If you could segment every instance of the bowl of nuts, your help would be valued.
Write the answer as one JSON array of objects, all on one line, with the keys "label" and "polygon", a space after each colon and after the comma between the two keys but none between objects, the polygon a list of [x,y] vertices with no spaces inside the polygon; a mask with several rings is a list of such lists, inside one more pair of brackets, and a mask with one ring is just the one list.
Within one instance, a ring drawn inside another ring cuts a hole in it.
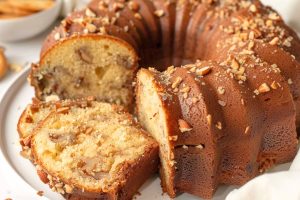
[{"label": "bowl of nuts", "polygon": [[0,0],[0,41],[16,41],[26,39],[34,36],[42,32],[46,29],[56,20],[59,15],[61,8],[61,0]]}]

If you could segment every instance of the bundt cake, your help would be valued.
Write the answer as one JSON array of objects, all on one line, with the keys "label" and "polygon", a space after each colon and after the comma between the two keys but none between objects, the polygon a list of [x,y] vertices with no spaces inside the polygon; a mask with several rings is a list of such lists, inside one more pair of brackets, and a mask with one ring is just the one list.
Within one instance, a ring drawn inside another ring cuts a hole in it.
[{"label": "bundt cake", "polygon": [[[283,77],[266,63],[258,63],[254,60],[249,59],[244,63],[249,77],[247,82],[240,84],[231,76],[234,65],[227,64],[221,65],[211,61],[195,63],[178,68],[171,67],[162,73],[152,69],[148,70],[142,69],[138,72],[136,93],[137,113],[140,122],[160,144],[160,157],[162,161],[161,172],[163,189],[173,196],[181,192],[188,192],[204,198],[211,198],[218,184],[240,185],[276,164],[287,162],[294,158],[297,148],[297,138],[295,124],[295,110],[293,100],[286,82]],[[249,78],[256,74],[256,79]],[[267,70],[259,73],[262,69]],[[255,65],[252,69],[251,65]]]},{"label": "bundt cake", "polygon": [[47,37],[42,49],[40,62],[33,66],[29,78],[38,99],[43,100],[50,95],[57,95],[61,99],[74,99],[92,95],[98,100],[124,105],[132,112],[134,92],[133,88],[135,84],[134,78],[139,67],[156,67],[150,70],[142,69],[138,72],[136,91],[136,112],[142,125],[159,142],[161,165],[160,171],[163,189],[173,198],[181,192],[186,192],[210,199],[219,184],[231,184],[240,185],[276,164],[290,161],[296,153],[297,141],[296,129],[300,124],[300,41],[296,33],[287,26],[277,12],[265,6],[258,0],[92,0],[86,9],[72,13]]},{"label": "bundt cake", "polygon": [[[136,124],[131,115],[125,112],[123,108],[105,103],[96,102],[91,100],[78,100],[76,101],[69,101],[51,102],[51,105],[41,104],[41,108],[35,113],[40,113],[32,116],[35,125],[39,119],[46,116],[43,120],[39,122],[31,135],[30,144],[33,159],[40,177],[43,182],[48,184],[52,190],[61,193],[66,199],[122,199],[126,200],[131,199],[138,189],[158,168],[158,144],[151,138]],[[26,110],[33,108],[30,105]]]}]

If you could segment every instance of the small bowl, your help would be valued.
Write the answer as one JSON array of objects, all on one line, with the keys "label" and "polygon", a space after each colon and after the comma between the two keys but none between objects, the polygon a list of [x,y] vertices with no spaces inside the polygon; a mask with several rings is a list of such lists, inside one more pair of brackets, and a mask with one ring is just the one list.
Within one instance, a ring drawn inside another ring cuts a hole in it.
[{"label": "small bowl", "polygon": [[25,39],[33,37],[47,29],[57,18],[59,15],[61,8],[61,1],[63,0],[56,0],[54,5],[50,8],[48,9],[28,16],[10,19],[0,19],[0,41],[7,42],[16,41]]}]

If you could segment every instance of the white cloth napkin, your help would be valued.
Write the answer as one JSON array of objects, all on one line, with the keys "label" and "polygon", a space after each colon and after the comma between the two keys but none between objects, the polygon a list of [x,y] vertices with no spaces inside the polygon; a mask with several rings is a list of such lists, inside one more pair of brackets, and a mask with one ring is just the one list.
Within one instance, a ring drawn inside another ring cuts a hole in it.
[{"label": "white cloth napkin", "polygon": [[236,189],[229,193],[225,200],[286,200],[300,200],[300,151],[299,151],[288,171],[279,172],[267,174],[262,175],[250,181],[239,189]]}]

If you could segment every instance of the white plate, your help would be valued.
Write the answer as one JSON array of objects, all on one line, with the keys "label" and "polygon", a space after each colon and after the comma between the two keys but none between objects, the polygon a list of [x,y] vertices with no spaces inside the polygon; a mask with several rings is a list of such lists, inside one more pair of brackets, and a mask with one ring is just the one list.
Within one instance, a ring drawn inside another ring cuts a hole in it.
[{"label": "white plate", "polygon": [[[11,197],[14,200],[20,200],[51,199],[58,200],[63,198],[59,195],[52,192],[47,185],[43,184],[39,179],[33,166],[30,162],[19,155],[20,147],[16,127],[18,119],[25,106],[30,102],[33,95],[33,90],[26,81],[27,72],[18,75],[6,93],[0,103],[0,187],[0,199]],[[300,23],[299,18],[300,0],[290,0],[286,1],[278,0],[263,0],[263,3],[270,4],[282,14],[287,23],[300,32]],[[22,43],[9,44],[3,45],[8,47],[8,53],[14,57],[20,58],[21,60],[32,61],[35,59],[38,54],[41,39],[36,38],[34,42],[30,41]],[[170,199],[166,196],[162,196],[159,177],[154,177],[145,183],[140,190],[141,195],[136,197],[139,200],[165,200]],[[214,200],[222,200],[234,187],[221,186],[214,196]],[[186,194],[184,194],[175,199],[178,200],[194,200],[199,198]],[[276,167],[273,171],[278,171],[287,170],[290,164],[286,164]],[[4,88],[2,83],[0,83],[0,96],[2,96]],[[36,193],[39,191],[44,191],[44,197],[39,197]]]},{"label": "white plate", "polygon": [[[30,87],[26,80],[28,72],[27,70],[19,75],[7,91],[0,103],[0,152],[0,159],[4,160],[2,168],[9,177],[13,179],[18,189],[31,187],[31,196],[28,191],[25,195],[30,195],[27,197],[20,193],[22,199],[34,199],[39,198],[36,193],[39,191],[44,191],[44,197],[58,200],[63,199],[60,195],[50,190],[49,187],[41,182],[38,177],[35,169],[31,162],[21,157],[19,153],[21,149],[18,138],[18,134],[16,128],[19,117],[27,104],[31,102],[31,98],[35,95],[32,87]],[[166,195],[162,195],[159,178],[156,176],[146,182],[140,190],[141,195],[137,196],[136,200],[157,200],[159,199],[166,200],[170,198]],[[226,195],[235,187],[221,186],[213,198],[217,200],[225,199]],[[200,199],[198,198],[187,194],[183,194],[176,198],[178,200],[189,200]],[[285,164],[277,167],[274,171],[278,171],[288,169],[289,164]]]}]

